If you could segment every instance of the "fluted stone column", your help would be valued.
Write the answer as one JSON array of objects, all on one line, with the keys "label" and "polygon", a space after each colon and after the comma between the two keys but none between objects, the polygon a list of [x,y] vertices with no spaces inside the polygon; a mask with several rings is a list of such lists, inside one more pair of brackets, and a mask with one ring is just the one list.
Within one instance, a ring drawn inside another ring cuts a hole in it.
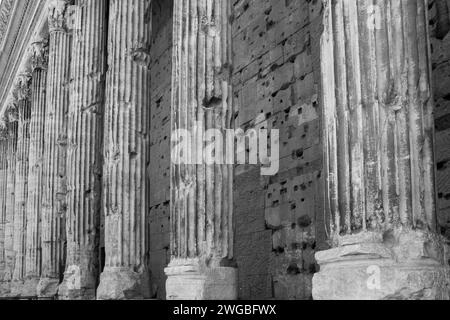
[{"label": "fluted stone column", "polygon": [[74,2],[78,9],[78,20],[80,24],[74,32],[73,47],[73,58],[71,66],[71,90],[68,123],[67,194],[67,265],[60,295],[67,299],[94,299],[99,269],[99,237],[101,198],[102,150],[103,120],[106,62],[106,15],[107,9],[105,0],[78,0]]},{"label": "fluted stone column", "polygon": [[10,294],[10,281],[11,283],[14,267],[15,256],[14,247],[14,217],[15,195],[16,158],[18,126],[17,120],[18,120],[16,109],[17,106],[15,104],[8,107],[7,116],[8,121],[7,126],[8,141],[7,146],[7,164],[8,168],[7,175],[7,185],[5,221],[4,247],[5,265],[3,277],[3,281],[0,293],[4,296]]},{"label": "fluted stone column", "polygon": [[324,32],[321,45],[323,103],[324,109],[324,139],[326,183],[325,187],[327,224],[332,249],[317,253],[316,258],[321,267],[313,282],[314,299],[449,299],[449,272],[445,267],[442,240],[437,234],[434,165],[433,101],[431,80],[430,49],[426,0],[409,1],[327,0],[325,4]]},{"label": "fluted stone column", "polygon": [[7,175],[8,163],[7,159],[8,141],[8,135],[7,124],[6,119],[0,119],[0,294],[5,270],[5,249],[4,245],[5,239],[5,231],[6,211],[7,189]]},{"label": "fluted stone column", "polygon": [[172,97],[172,131],[186,130],[193,135],[192,141],[183,152],[178,150],[186,141],[178,143],[172,141],[172,154],[174,154],[171,171],[171,263],[165,271],[168,277],[166,288],[168,299],[237,299],[237,270],[233,265],[233,169],[232,165],[213,164],[204,160],[207,156],[202,134],[209,129],[217,129],[225,136],[225,129],[233,128],[233,113],[231,79],[232,66],[231,29],[231,2],[219,0],[193,1],[176,0],[174,11],[174,31]]},{"label": "fluted stone column", "polygon": [[41,233],[42,260],[41,279],[38,288],[38,295],[43,298],[53,298],[57,293],[58,285],[64,271],[65,253],[65,229],[66,203],[66,161],[67,139],[67,117],[69,102],[70,65],[71,51],[71,35],[66,24],[67,9],[68,1],[56,0],[49,3],[49,49],[47,81],[44,139],[43,174]]},{"label": "fluted stone column", "polygon": [[149,162],[150,140],[150,71],[151,17],[151,0],[110,1],[109,20],[107,90],[104,131],[104,152],[103,211],[105,215],[105,241],[106,263],[98,292],[98,299],[141,299],[150,297],[150,281],[148,265],[148,246],[147,219],[149,187],[147,168]]},{"label": "fluted stone column", "polygon": [[41,230],[40,225],[42,208],[43,166],[43,157],[46,99],[47,72],[48,54],[48,41],[44,39],[33,42],[31,49],[32,53],[31,63],[32,73],[31,113],[30,136],[29,159],[28,182],[28,196],[26,216],[26,257],[25,261],[26,265],[26,278],[24,286],[22,290],[22,295],[28,297],[37,296],[37,287],[40,280],[41,270]]},{"label": "fluted stone column", "polygon": [[16,161],[15,192],[14,221],[14,246],[15,258],[11,292],[13,296],[21,296],[25,277],[26,231],[27,213],[28,187],[29,154],[30,138],[31,102],[31,74],[25,73],[19,75],[17,92],[18,100],[18,131]]}]

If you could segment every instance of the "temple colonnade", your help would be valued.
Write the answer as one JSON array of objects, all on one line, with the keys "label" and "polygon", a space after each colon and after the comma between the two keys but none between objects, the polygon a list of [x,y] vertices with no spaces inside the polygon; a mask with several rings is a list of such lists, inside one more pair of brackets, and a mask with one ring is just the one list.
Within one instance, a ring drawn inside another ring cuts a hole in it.
[{"label": "temple colonnade", "polygon": [[[7,105],[2,106],[0,139],[0,296],[72,299],[147,299],[152,297],[147,222],[151,184],[147,171],[150,164],[150,61],[152,0],[48,0],[46,25],[38,38],[31,40],[29,60],[18,72]],[[321,44],[322,89],[326,227],[332,249],[316,253],[320,268],[313,281],[313,294],[316,299],[366,298],[377,299],[415,295],[438,299],[448,299],[449,271],[445,266],[442,240],[437,232],[433,116],[430,51],[426,0],[408,1],[377,0],[382,17],[369,25],[372,4],[367,0],[325,0],[324,29]],[[166,288],[168,299],[238,299],[237,266],[234,261],[233,168],[232,164],[199,164],[194,162],[171,164],[171,260],[165,272],[168,277]],[[199,143],[189,145],[187,158],[203,158],[202,130],[234,128],[232,89],[233,52],[231,31],[232,17],[231,0],[174,0],[171,130],[192,130],[200,124]],[[105,223],[105,265],[102,273],[99,257],[100,223],[103,214]],[[368,269],[379,273],[384,286],[375,289],[368,284]],[[176,155],[179,145],[171,144],[172,152]]]}]

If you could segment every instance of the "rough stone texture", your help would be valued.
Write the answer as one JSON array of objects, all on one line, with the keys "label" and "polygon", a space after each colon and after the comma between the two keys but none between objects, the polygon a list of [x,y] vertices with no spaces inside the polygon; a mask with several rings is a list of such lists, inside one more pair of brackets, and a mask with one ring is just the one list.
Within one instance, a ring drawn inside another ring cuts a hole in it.
[{"label": "rough stone texture", "polygon": [[[444,243],[437,233],[434,163],[434,102],[432,98],[427,1],[420,0],[406,3],[378,1],[375,20],[370,19],[374,9],[370,1],[327,1],[324,22],[324,32],[321,42],[324,148],[325,157],[324,170],[326,174],[325,197],[326,224],[333,249],[315,254],[322,269],[313,278],[314,299],[391,298],[406,288],[413,291],[431,291],[431,299],[449,299],[448,278],[450,270],[444,261]],[[386,280],[373,289],[368,283],[370,277],[355,271],[355,276],[349,271],[356,265],[361,268],[383,269],[374,276]],[[384,258],[389,267],[381,268],[376,258]],[[347,266],[344,276],[336,277],[343,265]],[[351,282],[354,293],[343,288]]]},{"label": "rough stone texture", "polygon": [[[327,249],[327,217],[323,213],[323,183],[321,131],[320,54],[319,45],[322,32],[322,1],[235,0],[231,2],[233,12],[231,20],[234,52],[233,71],[233,91],[236,126],[246,129],[267,127],[281,129],[281,169],[277,176],[262,179],[259,166],[237,166],[234,187],[234,207],[236,223],[234,255],[239,275],[239,297],[245,299],[310,299],[312,294],[312,277],[319,269],[314,257],[317,250]],[[72,55],[79,56],[80,51],[71,50],[71,34],[66,32],[65,12],[67,0],[52,0],[50,8],[50,67],[48,81],[48,101],[45,119],[45,147],[42,210],[42,266],[44,273],[39,288],[42,298],[55,296],[65,266],[66,167],[68,98],[70,89],[69,62]],[[143,245],[148,250],[153,292],[157,298],[180,295],[202,297],[201,291],[166,293],[165,286],[167,278],[164,272],[170,258],[170,158],[172,67],[173,0],[153,0],[150,57],[151,84],[146,86],[151,96],[150,160],[147,165],[151,188],[145,218],[149,238]],[[326,297],[332,287],[342,283],[335,295],[344,294],[352,298],[424,299],[439,298],[438,290],[423,289],[419,286],[433,287],[433,277],[443,282],[445,277],[438,267],[392,264],[392,251],[399,252],[406,258],[411,251],[424,252],[443,249],[423,243],[415,235],[410,239],[415,245],[408,251],[397,245],[387,250],[380,233],[376,236],[341,240],[338,252],[323,251],[318,260],[332,276],[322,279],[325,291],[315,290],[317,297]],[[449,0],[428,0],[435,102],[437,204],[440,232],[449,239],[450,190],[449,185],[450,113],[449,104]],[[38,19],[29,19],[46,1],[23,0],[18,2],[2,0],[0,13],[0,99],[5,99],[4,91],[14,87],[16,68],[30,39],[31,24]],[[11,135],[7,143],[7,180],[2,179],[2,160],[0,152],[0,276],[7,280],[0,285],[0,296],[7,296],[14,269],[15,150],[17,142],[17,123],[8,122]],[[58,289],[62,298],[92,298],[92,283],[98,284],[98,267],[104,263],[105,251],[92,255],[91,248],[74,253],[79,262],[66,268],[66,282]],[[135,298],[139,287],[124,291],[117,287],[117,283],[150,282],[127,268],[103,274],[105,290],[120,298]],[[361,256],[374,253],[382,278],[383,290],[364,296],[365,283],[368,278],[367,265],[359,263],[332,264],[351,255]],[[84,273],[79,266],[91,266],[88,291],[80,290]],[[100,234],[102,250],[105,246],[105,218],[101,215],[102,226],[94,237]],[[85,84],[84,92],[98,89],[89,81],[80,80],[77,85]],[[83,235],[91,226],[85,227],[78,221],[78,235]],[[172,270],[173,280],[182,279],[178,267]],[[400,240],[388,232],[386,239],[389,244]],[[0,113],[10,104],[11,100],[0,102]],[[73,22],[87,22],[76,15],[70,16]],[[6,190],[6,200],[2,201],[2,181]],[[107,131],[108,126],[98,125],[98,132]],[[12,107],[8,113],[12,121],[16,116]],[[146,52],[135,52],[136,58],[146,56]],[[114,59],[126,62],[125,57],[116,55]],[[184,280],[174,285],[183,290]],[[81,219],[88,217],[86,212],[77,216]],[[201,283],[207,283],[206,277],[199,277]],[[194,271],[200,269],[194,264],[190,264]],[[96,149],[100,154],[102,147],[97,144]],[[410,288],[395,290],[403,285]],[[96,76],[95,72],[82,74]],[[449,246],[446,261],[450,259]],[[99,177],[91,186],[99,183]]]},{"label": "rough stone texture", "polygon": [[185,261],[179,266],[171,265],[167,272],[168,277],[166,290],[168,299],[179,300],[237,300],[238,296],[237,283],[237,269],[230,267],[205,267],[202,262],[194,261]]},{"label": "rough stone texture", "polygon": [[435,0],[430,2],[430,31],[432,51],[432,58],[434,89],[435,105],[436,155],[436,160],[437,167],[436,176],[436,180],[438,196],[437,208],[438,212],[438,221],[441,228],[441,232],[447,239],[448,244],[450,244],[450,137],[450,32],[450,2],[445,0]]},{"label": "rough stone texture", "polygon": [[377,239],[379,234],[373,233],[372,242],[363,242],[355,237],[346,239],[347,243],[334,249],[320,252],[316,256],[322,270],[314,276],[313,294],[315,299],[383,300],[449,300],[448,284],[450,279],[450,273],[448,267],[444,266],[442,258],[443,249],[441,239],[426,232],[414,231],[403,229],[396,230],[389,244],[381,239]]},{"label": "rough stone texture", "polygon": [[170,258],[170,177],[170,147],[171,129],[170,125],[171,97],[172,53],[173,9],[173,0],[156,0],[152,2],[153,11],[152,42],[150,54],[151,58],[151,107],[150,160],[149,173],[151,185],[150,196],[149,224],[150,232],[150,268],[154,293],[158,299],[165,299],[166,295],[165,289],[166,277],[163,269],[168,265]]},{"label": "rough stone texture", "polygon": [[99,229],[101,206],[102,149],[103,133],[103,122],[105,91],[107,22],[106,18],[107,6],[107,0],[76,0],[75,5],[78,9],[78,22],[73,33],[73,44],[71,69],[70,102],[68,117],[67,181],[67,257],[64,281],[60,295],[68,299],[94,299],[99,273]]},{"label": "rough stone texture", "polygon": [[43,298],[50,298],[56,295],[58,286],[64,267],[64,242],[66,237],[63,233],[66,213],[66,160],[67,138],[67,116],[69,101],[69,91],[71,44],[71,36],[67,31],[65,23],[66,7],[66,1],[54,1],[49,8],[49,49],[46,104],[44,136],[43,177],[41,231],[41,245],[42,249],[41,260],[41,280],[38,286],[38,295]]},{"label": "rough stone texture", "polygon": [[[178,277],[178,269],[185,259],[198,259],[200,273],[221,266],[231,267],[230,262],[233,258],[234,236],[233,205],[233,165],[205,163],[206,153],[203,140],[205,132],[210,129],[219,130],[223,135],[226,129],[234,128],[232,89],[231,80],[232,69],[231,2],[218,0],[188,2],[174,1],[172,87],[172,110],[171,114],[172,132],[179,130],[187,130],[194,136],[194,126],[198,126],[193,143],[187,146],[172,140],[171,149],[177,160],[171,164],[171,262],[166,270],[168,277],[166,287],[168,299],[174,299],[173,292],[177,291],[178,282],[169,278],[173,276]],[[236,283],[233,272],[226,274],[232,278],[225,280]],[[202,286],[209,287],[208,279],[204,279]],[[182,299],[186,297],[177,294],[176,298]],[[214,295],[208,295],[207,299],[213,299]],[[188,161],[181,161],[186,156]],[[235,296],[229,295],[230,300]],[[216,298],[226,297],[221,295]]]},{"label": "rough stone texture", "polygon": [[236,167],[235,200],[236,222],[237,227],[235,246],[237,263],[239,267],[239,279],[240,299],[309,299],[311,295],[311,281],[315,268],[314,254],[317,239],[325,238],[320,224],[321,214],[321,181],[320,107],[318,96],[320,80],[319,48],[322,20],[322,1],[234,1],[233,43],[234,47],[234,74],[233,79],[237,121],[236,126],[246,130],[254,128],[280,129],[280,172],[271,178],[261,178],[259,168],[254,166],[240,166]]},{"label": "rough stone texture", "polygon": [[43,157],[44,137],[44,124],[46,104],[47,68],[48,58],[48,41],[44,40],[34,42],[31,49],[33,51],[32,72],[31,113],[30,134],[29,157],[28,182],[28,195],[26,213],[26,239],[25,248],[26,252],[25,263],[26,277],[22,295],[26,297],[33,297],[37,295],[37,286],[39,282],[41,273],[41,235],[40,224],[41,220],[42,186]]},{"label": "rough stone texture", "polygon": [[102,275],[97,297],[101,299],[146,298],[151,297],[148,266],[149,260],[147,214],[150,192],[147,171],[150,159],[150,98],[151,94],[150,81],[150,59],[152,8],[150,0],[110,1],[109,18],[108,67],[106,97],[106,106],[104,124],[103,211],[105,215],[105,242],[106,264]]}]

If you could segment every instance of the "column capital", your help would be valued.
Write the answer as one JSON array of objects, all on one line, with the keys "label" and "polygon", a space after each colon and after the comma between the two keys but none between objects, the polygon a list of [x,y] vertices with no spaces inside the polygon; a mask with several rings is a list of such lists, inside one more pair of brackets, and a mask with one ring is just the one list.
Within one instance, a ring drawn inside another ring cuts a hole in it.
[{"label": "column capital", "polygon": [[49,25],[49,33],[56,32],[66,32],[67,30],[66,12],[70,4],[70,0],[51,0],[48,4],[48,9],[49,13],[48,17]]},{"label": "column capital", "polygon": [[15,85],[14,92],[16,97],[18,101],[27,100],[29,100],[31,96],[31,90],[30,86],[31,82],[31,73],[29,72],[23,72],[18,75],[17,78]]},{"label": "column capital", "polygon": [[36,41],[32,43],[30,48],[31,54],[31,67],[32,71],[39,69],[43,70],[47,69],[48,65],[49,43],[48,39],[46,38],[42,38],[44,39],[36,39]]},{"label": "column capital", "polygon": [[3,115],[0,119],[0,141],[7,140],[8,138],[8,120],[6,116],[7,115]]},{"label": "column capital", "polygon": [[7,120],[7,123],[12,123],[17,122],[19,118],[18,115],[18,107],[17,109],[18,102],[16,99],[12,99],[8,104],[5,112],[5,116]]}]

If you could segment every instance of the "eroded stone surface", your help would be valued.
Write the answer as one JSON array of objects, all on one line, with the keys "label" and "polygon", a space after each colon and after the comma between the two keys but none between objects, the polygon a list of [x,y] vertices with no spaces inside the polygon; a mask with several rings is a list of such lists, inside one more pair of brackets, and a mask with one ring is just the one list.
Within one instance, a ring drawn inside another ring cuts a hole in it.
[{"label": "eroded stone surface", "polygon": [[168,266],[165,270],[168,277],[167,284],[167,299],[172,300],[237,300],[238,296],[237,273],[237,269],[230,267],[207,266],[197,261],[191,262],[187,261],[182,264],[178,261]]},{"label": "eroded stone surface", "polygon": [[[331,250],[317,253],[316,257],[322,269],[313,279],[313,294],[316,299],[344,299],[348,298],[377,299],[401,297],[412,298],[448,299],[448,266],[444,258],[444,240],[439,236],[437,227],[434,160],[433,108],[429,47],[430,40],[427,25],[427,2],[420,0],[402,6],[398,3],[379,2],[373,21],[369,19],[373,13],[372,5],[367,1],[326,1],[323,33],[321,48],[326,186],[326,212],[328,216]],[[376,291],[367,283],[371,278],[378,277]],[[367,270],[375,273],[370,277],[362,274]],[[412,31],[404,34],[404,28]]]},{"label": "eroded stone surface", "polygon": [[[0,152],[0,282],[0,296],[32,296],[35,286],[41,298],[90,299],[97,297],[101,299],[139,299],[153,297],[150,284],[160,298],[166,297],[164,270],[170,259],[167,297],[199,299],[236,297],[234,289],[239,287],[239,297],[246,299],[308,299],[313,292],[317,298],[394,299],[444,299],[447,280],[445,265],[450,255],[435,231],[437,223],[448,237],[449,189],[449,75],[448,48],[450,23],[447,0],[415,1],[410,1],[402,13],[377,18],[377,8],[360,1],[334,1],[333,36],[340,39],[333,44],[333,60],[320,59],[320,36],[322,32],[322,1],[231,0],[228,26],[223,30],[202,10],[188,10],[180,4],[205,4],[216,9],[225,1],[110,1],[110,8],[85,12],[89,8],[107,2],[49,0],[49,31],[44,28],[36,33],[50,33],[50,64],[48,72],[45,128],[34,128],[31,116],[27,209],[14,219],[25,193],[15,188],[23,186],[22,178],[15,182],[23,161],[16,157],[19,115],[16,86],[8,96],[9,84],[19,85],[11,72],[31,71],[29,64],[41,65],[41,59],[31,59],[19,67],[21,51],[27,47],[23,36],[38,19],[23,10],[26,18],[15,19],[14,7],[36,9],[43,1],[20,1],[18,6],[3,0],[0,11],[0,49],[12,54],[0,56],[0,65],[9,65],[0,77],[0,113],[7,109],[8,135],[4,157]],[[236,238],[209,218],[228,218],[225,207],[212,209],[200,191],[192,197],[193,186],[206,186],[211,200],[229,183],[224,180],[216,186],[200,170],[174,182],[170,178],[171,122],[177,118],[170,109],[185,111],[182,103],[172,103],[171,94],[196,101],[187,110],[200,106],[212,111],[222,96],[214,90],[224,73],[229,85],[227,112],[242,129],[280,128],[280,172],[271,178],[261,178],[259,166],[236,166],[233,199],[227,194],[235,212]],[[224,64],[217,59],[217,73],[203,81],[201,57],[217,57],[222,45],[211,51],[200,44],[222,37],[227,28],[234,47],[232,58]],[[427,58],[432,60],[435,96],[436,159],[431,159],[428,138],[432,118],[425,101],[431,100]],[[39,162],[32,143],[44,130],[42,221],[38,226],[37,178]],[[431,184],[425,180],[432,163],[437,163],[438,221],[432,214]],[[327,160],[336,156],[339,164],[335,175],[328,175],[330,166],[322,165],[323,144],[336,139],[336,153],[326,150]],[[334,80],[336,112],[329,109],[334,104],[322,101],[320,82]],[[401,16],[405,29],[417,34],[415,41],[377,27],[379,22],[392,21],[390,31],[398,27]],[[321,124],[336,115],[336,132],[322,142]],[[358,110],[377,110],[363,115],[364,141],[358,138]],[[381,290],[367,290],[367,280],[374,287],[373,273],[380,272]],[[330,189],[334,207],[323,208],[322,194]],[[331,62],[335,75],[320,74],[320,63]],[[104,34],[100,40],[97,25],[105,27],[110,20],[108,49]],[[42,245],[42,279],[38,285],[34,278],[39,272],[39,240]],[[418,57],[399,58],[397,48],[405,43],[405,56],[417,51]],[[332,250],[319,252],[315,261],[315,252],[329,247],[323,240],[331,231]],[[432,55],[425,58],[426,37],[431,35]],[[406,138],[405,130],[392,130],[407,123],[413,134]],[[408,79],[397,77],[400,67],[408,68]],[[9,29],[20,36],[13,42],[4,33]],[[74,116],[72,124],[68,122],[69,95]],[[215,91],[206,100],[202,91],[203,86]],[[419,80],[413,82],[415,65],[421,70]],[[109,62],[109,75],[97,69]],[[366,168],[357,156],[362,154],[368,157]],[[79,133],[68,139],[68,126]],[[68,69],[72,62],[76,75],[71,79]],[[355,84],[361,83],[361,97],[353,89]],[[235,258],[239,270],[220,266],[233,264]],[[105,263],[107,268],[99,280],[99,270]],[[403,110],[427,112],[412,112],[401,119]],[[32,87],[41,81],[33,74]],[[411,143],[393,143],[398,137]],[[71,207],[66,229],[66,208]],[[149,267],[156,282],[149,282]],[[198,199],[195,209],[186,205]],[[399,10],[391,0],[389,10]],[[366,25],[374,27],[373,32],[364,31]],[[72,46],[72,34],[80,41]],[[391,56],[384,54],[388,42]],[[202,264],[184,258],[199,258]],[[431,229],[432,233],[410,232]],[[376,1],[383,8],[388,1]],[[392,158],[399,165],[393,171]],[[424,130],[415,130],[420,121]],[[192,220],[171,219],[186,216]],[[102,206],[107,216],[100,215]],[[389,134],[376,136],[384,130]],[[413,11],[422,13],[414,18]]]},{"label": "eroded stone surface", "polygon": [[121,0],[114,0],[110,2],[109,37],[109,50],[106,98],[106,106],[104,124],[104,134],[103,199],[105,218],[105,236],[106,268],[101,277],[98,293],[98,299],[126,299],[147,298],[151,296],[150,288],[148,232],[147,228],[150,184],[147,175],[147,167],[149,163],[150,121],[150,57],[149,52],[151,44],[151,0],[132,0],[125,2]]},{"label": "eroded stone surface", "polygon": [[[234,128],[232,89],[231,3],[227,1],[208,0],[204,2],[195,0],[192,4],[198,8],[198,13],[181,1],[174,1],[174,31],[173,46],[174,54],[172,70],[172,132],[179,130],[186,130],[195,136],[194,143],[186,146],[183,152],[178,151],[185,142],[172,141],[171,150],[176,157],[171,166],[171,263],[166,272],[167,277],[166,288],[168,298],[181,288],[176,297],[180,299],[188,299],[194,296],[213,298],[222,298],[220,291],[209,291],[211,287],[210,281],[221,273],[215,269],[204,268],[196,269],[200,274],[193,281],[188,270],[183,271],[183,261],[190,258],[228,262],[233,259],[234,239],[233,200],[233,166],[220,164],[208,164],[204,161],[205,151],[202,140],[204,132],[210,128],[224,133],[226,129]],[[179,285],[186,280],[194,286],[193,293]],[[192,22],[194,28],[183,22],[187,19]],[[238,282],[234,279],[228,282],[233,286]],[[174,265],[179,266],[177,270],[173,269]],[[230,275],[238,276],[231,271]],[[184,81],[190,78],[194,81]]]},{"label": "eroded stone surface", "polygon": [[[87,294],[80,299],[95,299],[95,291],[99,270],[99,232],[101,201],[101,189],[102,161],[101,152],[103,137],[103,117],[105,93],[106,55],[106,19],[107,1],[103,0],[95,1],[88,1],[76,0],[74,4],[79,18],[73,32],[73,39],[70,84],[70,103],[68,111],[67,134],[67,197],[67,222],[66,226],[67,246],[66,272],[63,287],[69,292],[61,291],[62,295],[67,294],[67,298]],[[80,275],[75,281],[80,285],[72,292],[72,278]],[[79,268],[80,272],[72,273],[73,268]]]}]

